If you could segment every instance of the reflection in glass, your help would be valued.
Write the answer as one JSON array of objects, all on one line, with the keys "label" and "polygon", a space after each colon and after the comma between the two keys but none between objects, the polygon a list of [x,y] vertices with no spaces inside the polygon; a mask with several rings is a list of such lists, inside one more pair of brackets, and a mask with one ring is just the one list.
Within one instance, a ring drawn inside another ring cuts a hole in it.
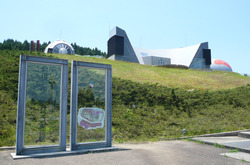
[{"label": "reflection in glass", "polygon": [[24,145],[42,145],[59,144],[59,135],[60,113],[60,94],[61,72],[61,65],[54,65],[37,63],[33,63],[29,62],[31,63],[27,63],[27,80],[26,101],[25,124],[25,130]]},{"label": "reflection in glass", "polygon": [[90,142],[105,141],[105,120],[104,122],[105,116],[105,87],[106,71],[104,70],[86,68],[82,67],[78,67],[78,95],[77,118],[77,142],[79,143]]}]

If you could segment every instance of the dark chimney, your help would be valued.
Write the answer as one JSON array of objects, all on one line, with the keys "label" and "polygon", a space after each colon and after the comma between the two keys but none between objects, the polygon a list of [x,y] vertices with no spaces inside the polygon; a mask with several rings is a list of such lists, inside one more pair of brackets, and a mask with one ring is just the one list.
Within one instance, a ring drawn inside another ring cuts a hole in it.
[{"label": "dark chimney", "polygon": [[34,51],[34,41],[32,39],[30,46],[30,51]]},{"label": "dark chimney", "polygon": [[36,51],[38,51],[39,53],[40,49],[40,40],[37,40]]}]

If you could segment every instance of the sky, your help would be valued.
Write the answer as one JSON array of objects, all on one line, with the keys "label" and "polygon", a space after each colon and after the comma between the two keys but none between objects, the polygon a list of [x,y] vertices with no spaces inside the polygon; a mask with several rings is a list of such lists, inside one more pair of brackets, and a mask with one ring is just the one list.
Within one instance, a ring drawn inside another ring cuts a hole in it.
[{"label": "sky", "polygon": [[234,72],[250,74],[250,0],[211,0],[207,1],[201,0],[103,0],[59,0],[0,0],[0,13],[1,17],[0,30],[0,43],[7,39],[12,39],[22,41],[40,40],[41,43],[61,39],[69,43],[76,43],[83,47],[97,48],[107,53],[107,42],[109,38],[109,31],[116,26],[125,30],[133,46],[148,49],[171,49],[195,45],[204,42],[208,42],[211,53],[213,59],[220,59],[225,61],[230,64]]}]

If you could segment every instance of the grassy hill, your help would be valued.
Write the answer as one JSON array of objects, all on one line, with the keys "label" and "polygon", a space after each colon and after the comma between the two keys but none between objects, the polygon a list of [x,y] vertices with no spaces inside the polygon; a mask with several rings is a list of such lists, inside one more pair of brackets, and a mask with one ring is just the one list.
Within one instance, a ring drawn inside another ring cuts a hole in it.
[{"label": "grassy hill", "polygon": [[182,129],[186,128],[188,136],[210,133],[250,128],[249,117],[250,119],[250,77],[242,76],[236,73],[224,72],[214,72],[165,68],[142,65],[132,63],[95,58],[66,55],[58,55],[52,54],[46,55],[42,53],[25,51],[0,51],[0,146],[7,145],[14,145],[15,141],[16,106],[18,82],[19,56],[22,54],[38,56],[42,56],[72,60],[111,64],[113,71],[113,81],[112,98],[113,102],[112,123],[113,140],[120,142],[127,141],[141,141],[156,140],[174,138],[182,136]]},{"label": "grassy hill", "polygon": [[69,61],[74,60],[79,61],[83,61],[101,63],[111,64],[113,73],[112,73],[114,77],[118,77],[122,79],[131,80],[135,82],[146,83],[148,82],[154,84],[158,84],[169,87],[175,88],[188,89],[211,90],[217,90],[234,88],[239,86],[246,85],[250,83],[250,77],[239,75],[241,74],[231,72],[215,71],[206,71],[194,70],[176,69],[157,67],[146,65],[142,65],[134,63],[125,62],[119,61],[114,61],[106,59],[101,59],[88,57],[84,57],[68,55],[57,55],[53,54],[52,57],[59,58],[68,59]]}]

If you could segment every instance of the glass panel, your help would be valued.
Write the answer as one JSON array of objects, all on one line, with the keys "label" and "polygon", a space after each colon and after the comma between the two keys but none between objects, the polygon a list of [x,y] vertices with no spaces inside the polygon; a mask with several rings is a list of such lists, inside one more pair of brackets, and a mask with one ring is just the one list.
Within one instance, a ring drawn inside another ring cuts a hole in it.
[{"label": "glass panel", "polygon": [[105,141],[105,88],[106,70],[93,69],[81,67],[78,67],[78,95],[77,118],[77,143]]},{"label": "glass panel", "polygon": [[25,126],[24,145],[52,145],[59,144],[60,105],[60,95],[61,73],[61,66],[57,65],[34,63],[29,62],[27,65],[27,70],[26,103],[25,122]]}]

